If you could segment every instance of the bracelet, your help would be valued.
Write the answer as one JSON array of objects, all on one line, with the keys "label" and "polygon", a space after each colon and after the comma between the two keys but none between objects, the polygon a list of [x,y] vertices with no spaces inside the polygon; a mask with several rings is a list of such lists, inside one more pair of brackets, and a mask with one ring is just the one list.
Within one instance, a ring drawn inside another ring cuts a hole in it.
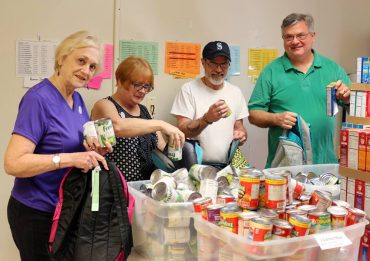
[{"label": "bracelet", "polygon": [[206,123],[209,125],[213,123],[214,122],[211,122],[206,119],[206,114],[204,114],[201,119]]}]

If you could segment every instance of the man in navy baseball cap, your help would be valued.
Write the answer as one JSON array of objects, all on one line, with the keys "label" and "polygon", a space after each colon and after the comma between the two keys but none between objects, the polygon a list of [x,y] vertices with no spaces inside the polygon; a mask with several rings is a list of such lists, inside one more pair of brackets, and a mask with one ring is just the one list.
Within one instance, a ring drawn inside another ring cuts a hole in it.
[{"label": "man in navy baseball cap", "polygon": [[[228,150],[233,140],[239,140],[241,146],[247,140],[247,131],[243,124],[243,119],[249,116],[245,99],[239,87],[229,83],[226,79],[229,71],[231,59],[229,46],[225,42],[219,41],[213,41],[206,44],[203,49],[201,62],[204,70],[204,76],[186,83],[182,87],[175,99],[170,113],[175,116],[177,120],[177,125],[187,138],[197,140],[203,150],[202,159],[204,163],[209,164],[217,163],[217,166],[223,166],[228,164]],[[184,147],[184,155],[185,155],[186,147]]]},{"label": "man in navy baseball cap", "polygon": [[231,61],[230,54],[230,50],[228,44],[224,42],[220,41],[212,41],[214,42],[209,42],[204,48],[202,54],[203,58],[206,59],[213,59],[218,56],[222,56],[226,57],[229,61]]}]

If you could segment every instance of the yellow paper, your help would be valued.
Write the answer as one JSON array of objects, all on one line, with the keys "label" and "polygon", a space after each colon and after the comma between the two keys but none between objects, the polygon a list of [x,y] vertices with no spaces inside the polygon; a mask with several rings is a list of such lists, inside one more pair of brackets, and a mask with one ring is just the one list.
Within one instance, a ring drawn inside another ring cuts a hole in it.
[{"label": "yellow paper", "polygon": [[248,49],[248,76],[250,76],[252,80],[252,82],[255,82],[261,72],[265,67],[268,64],[273,60],[277,58],[278,54],[278,50],[276,49],[263,49],[252,48]]}]

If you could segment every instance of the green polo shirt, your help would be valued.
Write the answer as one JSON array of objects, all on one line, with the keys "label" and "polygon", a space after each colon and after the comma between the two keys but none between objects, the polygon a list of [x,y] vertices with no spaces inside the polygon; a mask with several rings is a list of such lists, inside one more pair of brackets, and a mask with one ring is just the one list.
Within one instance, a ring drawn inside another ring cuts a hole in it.
[{"label": "green polo shirt", "polygon": [[[330,117],[326,115],[326,87],[329,83],[341,80],[349,87],[350,80],[343,68],[333,61],[313,51],[314,55],[314,62],[305,74],[296,69],[291,63],[286,54],[278,58],[272,62],[263,70],[258,79],[248,104],[249,110],[261,110],[274,113],[278,113],[288,111],[294,112],[302,116],[305,121],[311,125],[311,133],[314,164],[337,163],[338,161],[334,152],[333,137],[335,129],[335,117]],[[268,135],[268,156],[266,164],[266,168],[270,167],[278,145],[279,137],[282,133],[282,128],[275,126],[269,128]]]}]

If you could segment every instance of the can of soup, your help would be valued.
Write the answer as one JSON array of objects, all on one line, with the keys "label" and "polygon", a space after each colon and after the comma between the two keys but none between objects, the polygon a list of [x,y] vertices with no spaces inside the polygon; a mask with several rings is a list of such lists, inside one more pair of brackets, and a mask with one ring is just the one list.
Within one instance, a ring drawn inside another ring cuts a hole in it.
[{"label": "can of soup", "polygon": [[97,132],[96,130],[94,121],[87,121],[83,126],[83,135],[85,140],[87,140],[87,138],[92,137],[97,138]]},{"label": "can of soup", "polygon": [[102,118],[104,119],[99,119],[95,121],[94,122],[96,130],[98,136],[98,140],[101,146],[104,147],[105,147],[106,142],[109,142],[113,147],[116,143],[116,137],[114,131],[112,122],[110,118]]},{"label": "can of soup", "polygon": [[182,148],[180,147],[176,147],[175,144],[169,144],[168,149],[168,156],[171,160],[176,161],[178,161],[182,159]]},{"label": "can of soup", "polygon": [[286,178],[278,175],[268,175],[265,180],[266,198],[266,202],[265,204],[266,208],[275,209],[275,210],[284,209],[286,205],[286,190],[287,182]]}]

